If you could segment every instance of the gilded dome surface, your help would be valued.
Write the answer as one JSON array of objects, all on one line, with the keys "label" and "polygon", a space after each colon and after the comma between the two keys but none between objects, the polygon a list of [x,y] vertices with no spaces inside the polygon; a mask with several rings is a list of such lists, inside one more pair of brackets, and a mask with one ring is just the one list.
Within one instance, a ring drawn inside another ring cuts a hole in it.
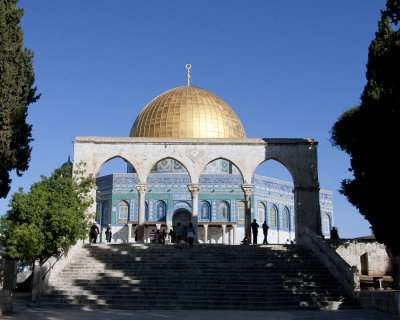
[{"label": "gilded dome surface", "polygon": [[220,98],[208,91],[198,87],[190,86],[181,86],[165,92],[154,99],[144,108],[135,121],[130,132],[130,137],[155,137],[178,138],[218,138],[239,139],[246,138],[244,129],[239,119],[233,110]]}]

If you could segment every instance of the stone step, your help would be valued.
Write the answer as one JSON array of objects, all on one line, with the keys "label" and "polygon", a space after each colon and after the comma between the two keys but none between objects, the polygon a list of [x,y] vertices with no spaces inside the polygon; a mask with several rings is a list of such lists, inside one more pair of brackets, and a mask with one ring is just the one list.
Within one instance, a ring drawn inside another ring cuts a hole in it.
[{"label": "stone step", "polygon": [[286,284],[299,284],[303,283],[312,284],[321,284],[325,285],[334,284],[338,284],[335,280],[329,277],[323,278],[314,277],[312,278],[296,276],[287,276],[283,279],[276,277],[219,277],[215,275],[212,277],[201,277],[201,275],[194,277],[179,277],[179,275],[174,276],[154,275],[149,275],[148,277],[138,276],[125,276],[112,275],[104,276],[99,275],[91,277],[88,276],[84,277],[64,277],[54,281],[54,283],[61,280],[67,283],[71,283],[71,281],[76,281],[77,285],[81,285],[87,283],[92,283],[101,279],[101,283],[121,283],[128,282],[133,284],[138,283],[149,285],[156,283],[166,282],[172,284],[180,284],[185,283],[190,284],[194,284],[198,282],[202,283],[223,284],[230,284],[231,282],[240,283],[246,283],[252,285],[257,285],[259,282],[266,286],[277,283]]},{"label": "stone step", "polygon": [[107,304],[79,304],[79,303],[67,305],[63,303],[52,302],[32,304],[33,306],[41,308],[59,308],[80,309],[96,309],[139,310],[229,310],[270,311],[293,310],[335,310],[349,308],[353,309],[360,308],[359,304],[347,304],[340,302],[318,303],[318,300],[313,303],[305,301],[292,304],[283,305],[274,303],[270,304],[266,303],[246,305],[233,305],[205,303],[206,304],[194,303],[189,304],[187,303],[182,304],[176,303],[140,304],[141,303],[122,304],[115,304],[111,305]]},{"label": "stone step", "polygon": [[357,305],[355,301],[349,298],[318,259],[300,247],[280,245],[252,246],[196,245],[192,248],[178,249],[174,246],[162,245],[98,244],[76,250],[71,261],[60,273],[58,278],[51,281],[52,286],[40,297],[38,305],[61,307],[83,307],[113,309],[193,309],[272,310],[313,308],[318,309],[333,309],[347,305]]},{"label": "stone step", "polygon": [[[223,295],[238,296],[251,295],[258,296],[262,295],[263,296],[267,294],[275,296],[287,296],[287,292],[289,288],[281,288],[278,287],[274,288],[269,288],[264,290],[240,288],[240,293],[238,288],[223,288],[219,289],[213,288],[209,290],[198,290],[195,288],[180,288],[179,292],[175,292],[170,289],[169,296],[185,295],[198,295],[200,294],[206,296]],[[104,294],[116,296],[119,295],[135,294],[139,293],[159,295],[162,296],[167,288],[138,288],[121,290],[123,289],[85,288],[71,288],[69,289],[59,290],[55,289],[45,293],[48,295],[81,295],[94,294],[99,295]],[[344,296],[342,290],[331,290],[317,291],[306,288],[297,288],[297,291],[290,292],[294,295],[321,296],[321,295],[334,296]]]}]

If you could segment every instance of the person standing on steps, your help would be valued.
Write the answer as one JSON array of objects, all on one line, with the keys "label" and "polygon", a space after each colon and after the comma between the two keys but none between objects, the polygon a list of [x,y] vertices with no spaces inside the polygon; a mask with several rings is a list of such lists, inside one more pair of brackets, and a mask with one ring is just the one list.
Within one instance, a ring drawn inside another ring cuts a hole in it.
[{"label": "person standing on steps", "polygon": [[162,244],[166,244],[168,241],[168,237],[166,232],[164,228],[160,233],[161,237],[161,242]]},{"label": "person standing on steps", "polygon": [[253,233],[253,244],[257,244],[258,229],[259,227],[258,222],[257,224],[256,220],[255,218],[251,224],[251,228]]},{"label": "person standing on steps", "polygon": [[269,226],[267,224],[265,220],[263,224],[262,223],[263,233],[264,237],[263,244],[268,244],[268,243],[267,239]]},{"label": "person standing on steps", "polygon": [[160,235],[160,230],[158,229],[156,230],[155,239],[155,243],[158,244],[160,243],[161,233]]},{"label": "person standing on steps", "polygon": [[150,239],[150,243],[155,243],[156,233],[154,230],[154,228],[149,234]]},{"label": "person standing on steps", "polygon": [[170,239],[170,243],[173,244],[175,243],[175,237],[176,237],[175,233],[171,228],[169,234]]},{"label": "person standing on steps", "polygon": [[195,233],[192,223],[190,223],[189,227],[187,229],[187,235],[189,242],[190,247],[193,247],[194,237],[195,237]]},{"label": "person standing on steps", "polygon": [[92,227],[91,225],[89,234],[90,240],[90,244],[95,243],[96,243],[97,239],[97,235],[99,234],[99,229],[97,225],[96,226],[96,222],[93,222]]},{"label": "person standing on steps", "polygon": [[185,232],[184,227],[180,224],[182,223],[178,222],[177,227],[175,229],[175,233],[178,245],[178,248],[182,249],[182,242]]},{"label": "person standing on steps", "polygon": [[106,240],[107,242],[111,242],[112,234],[111,225],[110,223],[107,227],[106,231],[105,232],[106,236]]}]

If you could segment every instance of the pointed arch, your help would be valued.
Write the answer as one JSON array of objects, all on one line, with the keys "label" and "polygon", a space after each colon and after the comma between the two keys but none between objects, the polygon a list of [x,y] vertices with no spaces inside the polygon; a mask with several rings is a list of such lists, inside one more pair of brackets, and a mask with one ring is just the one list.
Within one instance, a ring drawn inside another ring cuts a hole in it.
[{"label": "pointed arch", "polygon": [[266,205],[264,204],[265,203],[260,201],[258,204],[257,209],[257,217],[256,219],[261,223],[262,223],[267,220],[266,217]]},{"label": "pointed arch", "polygon": [[156,217],[155,217],[157,221],[166,221],[166,209],[167,207],[165,202],[161,200],[159,200],[156,205]]},{"label": "pointed arch", "polygon": [[272,227],[278,228],[279,227],[278,222],[278,207],[274,204],[272,204],[270,208],[269,219],[269,225]]},{"label": "pointed arch", "polygon": [[[213,159],[206,164],[201,170],[200,179],[202,174],[206,174],[219,173],[217,172],[221,173],[232,174],[239,174],[242,180],[241,184],[242,182],[243,184],[244,178],[241,169],[231,160],[227,158],[223,157],[219,157]],[[216,170],[210,170],[210,166],[213,166],[218,167],[214,169]],[[224,167],[224,162],[226,162],[226,167]],[[207,170],[208,167],[208,172]]]},{"label": "pointed arch", "polygon": [[209,202],[207,201],[201,201],[200,206],[200,220],[203,221],[211,221],[211,206]]},{"label": "pointed arch", "polygon": [[189,184],[192,180],[192,178],[190,173],[187,167],[182,162],[177,159],[173,157],[164,157],[154,162],[149,173],[147,175],[147,179],[149,178],[149,174],[154,173],[176,173],[187,174],[189,178]]},{"label": "pointed arch", "polygon": [[[100,165],[95,169],[95,175],[98,175],[104,166],[114,160],[119,159],[123,160],[126,164],[126,166],[123,172],[119,172],[122,173],[126,173],[128,170],[128,166],[132,167],[134,171],[134,165],[126,158],[120,155],[115,155],[99,161]],[[111,172],[114,173],[118,173],[116,172]]]},{"label": "pointed arch", "polygon": [[226,201],[222,201],[219,203],[218,210],[219,220],[222,221],[230,221],[230,206],[228,202]]}]

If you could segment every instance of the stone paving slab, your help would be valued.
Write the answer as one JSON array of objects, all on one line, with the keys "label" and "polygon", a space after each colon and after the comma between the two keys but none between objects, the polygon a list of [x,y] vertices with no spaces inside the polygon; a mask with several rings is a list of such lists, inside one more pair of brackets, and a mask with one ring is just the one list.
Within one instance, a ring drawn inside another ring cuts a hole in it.
[{"label": "stone paving slab", "polygon": [[2,320],[71,320],[125,320],[129,319],[136,320],[217,320],[241,320],[245,319],[258,320],[315,320],[319,319],[328,320],[337,320],[341,319],[352,320],[390,320],[399,318],[383,314],[372,310],[356,309],[350,309],[334,311],[321,311],[317,310],[309,311],[233,311],[191,310],[181,310],[177,311],[171,310],[136,311],[132,310],[86,310],[64,309],[34,308],[28,308],[25,304],[19,303],[14,304],[14,314],[0,316]]}]

